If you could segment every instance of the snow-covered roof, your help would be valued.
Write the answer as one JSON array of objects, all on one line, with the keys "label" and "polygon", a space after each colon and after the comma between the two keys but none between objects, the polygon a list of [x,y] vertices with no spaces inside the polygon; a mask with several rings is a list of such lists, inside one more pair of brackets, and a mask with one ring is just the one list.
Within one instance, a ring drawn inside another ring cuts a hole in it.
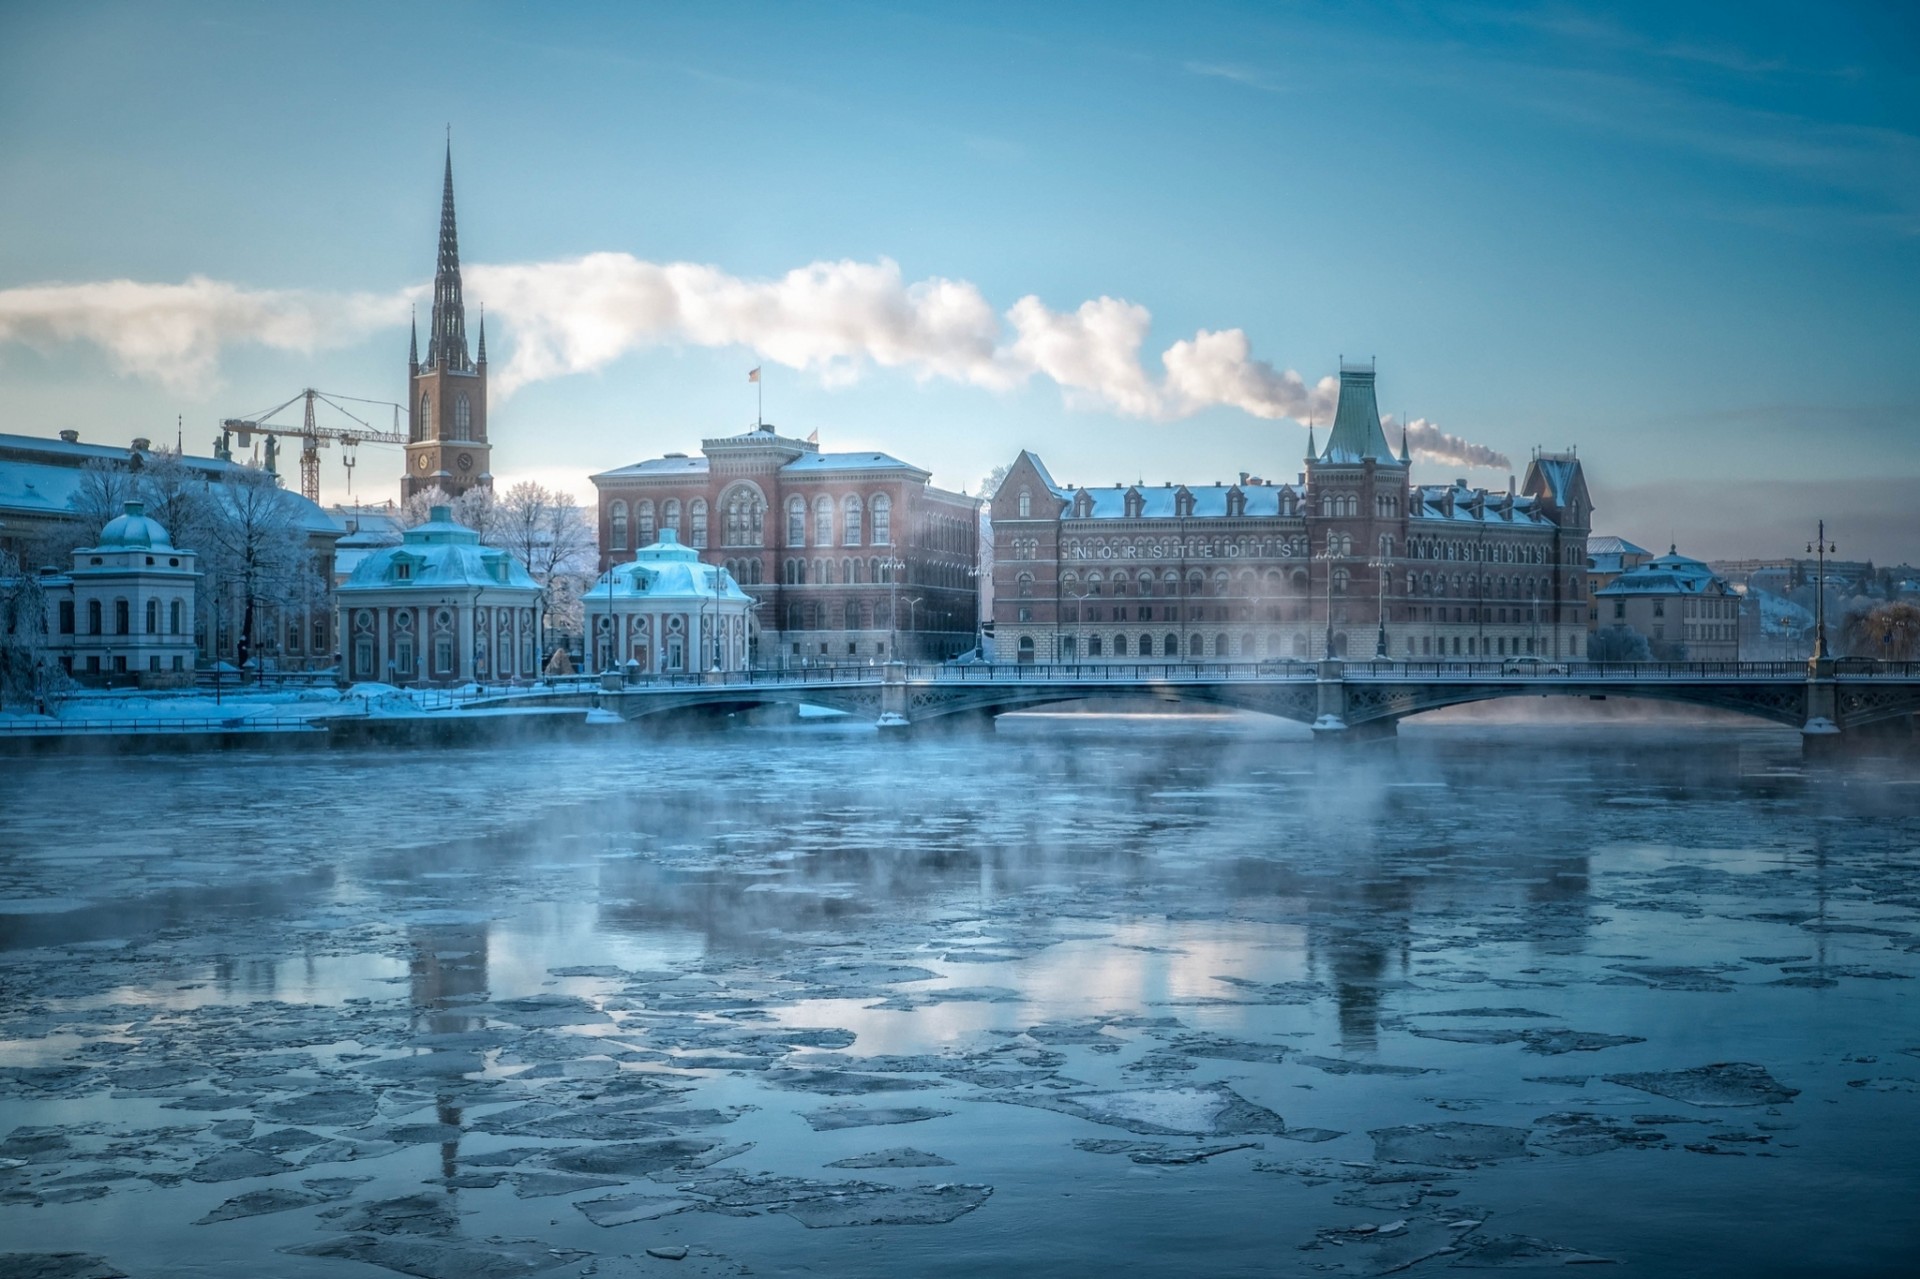
[{"label": "snow-covered roof", "polygon": [[[0,509],[59,518],[74,514],[86,463],[98,461],[127,466],[144,455],[132,449],[0,433]],[[282,501],[290,505],[301,528],[309,534],[337,536],[344,530],[326,511],[297,492],[282,489]],[[181,463],[212,481],[221,481],[251,468],[216,458],[182,456]]]},{"label": "snow-covered roof", "polygon": [[338,590],[344,593],[399,589],[491,588],[538,592],[538,586],[524,567],[506,550],[481,545],[478,532],[452,520],[448,507],[433,507],[431,520],[405,532],[401,545],[381,548],[364,556]]},{"label": "snow-covered roof", "polygon": [[785,464],[780,470],[793,474],[834,471],[885,470],[899,470],[921,479],[927,478],[929,473],[902,460],[881,452],[852,452],[848,453],[814,453],[801,456]]},{"label": "snow-covered roof", "polygon": [[1450,486],[1416,486],[1412,489],[1409,514],[1412,519],[1485,525],[1500,524],[1533,527],[1552,527],[1554,522],[1538,509],[1534,498],[1524,495],[1510,495],[1466,488],[1457,484]]},{"label": "snow-covered roof", "polygon": [[671,455],[666,457],[650,459],[593,475],[589,478],[596,482],[603,479],[624,478],[661,475],[684,475],[708,472],[709,462],[706,457],[689,457],[685,455]]},{"label": "snow-covered roof", "polygon": [[1732,595],[1732,588],[1703,562],[1679,554],[1671,547],[1669,553],[1623,573],[1610,584],[1594,593],[1598,596],[1657,595]]},{"label": "snow-covered roof", "polygon": [[725,601],[748,606],[752,601],[724,568],[702,563],[696,550],[679,542],[676,530],[664,529],[658,541],[637,551],[633,560],[610,568],[582,598],[587,601],[647,600],[652,601],[692,600],[706,602]]},{"label": "snow-covered roof", "polygon": [[[1292,493],[1297,503],[1301,496],[1289,486],[1269,485],[1238,486],[1216,484],[1199,486],[1136,486],[1059,491],[1058,495],[1070,503],[1065,518],[1126,519],[1128,494],[1137,492],[1140,502],[1140,518],[1176,519],[1177,501],[1183,491],[1192,497],[1194,518],[1223,518],[1228,515],[1228,495],[1237,487],[1246,499],[1245,515],[1273,517],[1281,514],[1281,492]],[[1090,511],[1082,512],[1082,494],[1091,505]]]},{"label": "snow-covered roof", "polygon": [[96,546],[90,549],[97,551],[138,548],[174,550],[167,530],[158,521],[144,515],[144,503],[129,500],[125,505],[124,513],[110,521],[104,526]]}]

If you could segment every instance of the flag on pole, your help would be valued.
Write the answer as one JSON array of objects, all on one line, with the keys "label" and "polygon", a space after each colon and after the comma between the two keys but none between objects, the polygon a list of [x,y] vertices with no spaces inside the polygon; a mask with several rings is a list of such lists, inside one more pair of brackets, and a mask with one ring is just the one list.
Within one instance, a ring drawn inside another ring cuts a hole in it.
[{"label": "flag on pole", "polygon": [[759,383],[761,380],[761,368],[757,366],[749,372],[748,377],[749,383]]},{"label": "flag on pole", "polygon": [[811,432],[807,438],[807,442],[818,445],[819,441],[819,434],[817,429]]}]

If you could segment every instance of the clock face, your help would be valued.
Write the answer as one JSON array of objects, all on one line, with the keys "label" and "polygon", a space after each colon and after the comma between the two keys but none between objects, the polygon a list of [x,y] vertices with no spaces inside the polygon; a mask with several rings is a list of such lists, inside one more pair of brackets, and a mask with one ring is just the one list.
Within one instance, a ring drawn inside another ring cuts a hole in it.
[{"label": "clock face", "polygon": [[473,464],[473,460],[470,454],[466,453],[460,453],[457,458],[457,464],[460,470],[465,471],[470,470]]},{"label": "clock face", "polygon": [[430,462],[430,458],[425,454],[418,454],[415,463],[417,469],[424,472],[429,468]]}]

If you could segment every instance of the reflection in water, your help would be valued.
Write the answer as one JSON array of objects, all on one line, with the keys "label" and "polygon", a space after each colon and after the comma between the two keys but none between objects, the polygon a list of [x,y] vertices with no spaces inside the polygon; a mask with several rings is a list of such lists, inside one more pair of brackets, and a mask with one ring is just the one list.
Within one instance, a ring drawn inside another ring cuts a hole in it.
[{"label": "reflection in water", "polygon": [[[488,998],[488,924],[415,925],[409,929],[409,969],[412,1010],[411,1028],[417,1044],[426,1037],[446,1036],[483,1029],[486,1019],[464,1007]],[[440,1123],[458,1130],[464,1117],[456,1089],[443,1082],[436,1089],[436,1114]],[[459,1136],[440,1144],[442,1177],[453,1178],[458,1172]],[[422,1045],[430,1051],[443,1045],[429,1041]]]},{"label": "reflection in water", "polygon": [[[191,760],[23,761],[0,817],[0,1134],[0,1221],[12,1248],[54,1250],[82,1230],[103,1253],[190,1258],[215,1231],[276,1257],[275,1272],[321,1279],[340,1263],[275,1250],[316,1238],[405,1238],[387,1260],[467,1274],[444,1245],[613,1251],[645,1238],[709,1246],[751,1269],[865,1275],[1069,1272],[1094,1256],[1137,1258],[1144,1273],[1270,1274],[1277,1255],[1387,1268],[1360,1238],[1322,1239],[1359,1221],[1407,1220],[1407,1238],[1455,1244],[1459,1221],[1491,1221],[1457,1260],[1511,1259],[1542,1238],[1660,1270],[1747,1276],[1805,1250],[1786,1230],[1814,1216],[1850,1222],[1830,1272],[1864,1272],[1907,1253],[1919,1072],[1901,1001],[1920,954],[1909,760],[1808,771],[1791,737],[1452,731],[1350,750],[1129,722],[1124,733],[878,738],[735,733],[688,740],[424,753],[405,761],[416,789],[451,801],[430,811],[341,803],[393,769],[391,752],[305,758],[270,798],[234,793]],[[844,1214],[851,1181],[995,1188],[945,1225],[834,1227],[827,1207],[768,1208],[801,1181],[829,1182]],[[1608,1080],[1746,1062],[1800,1093],[1796,1100],[1704,1111]],[[1492,1154],[1472,1167],[1385,1163],[1372,1133],[1428,1127],[1468,1111]],[[444,1131],[380,1157],[347,1158],[355,1131],[431,1098]],[[358,1209],[419,1196],[423,1179],[442,1183],[444,1237],[306,1198],[351,1193]],[[1227,1135],[1191,1118],[1219,1088],[1284,1121]],[[405,1060],[498,1045],[483,1081],[408,1073]],[[194,1225],[209,1206],[266,1188],[282,1210]],[[1146,1127],[1102,1123],[1083,1096],[1113,1093],[1149,1108]],[[875,1169],[867,1157],[908,1146],[951,1164]],[[131,854],[112,835],[136,819],[168,835]],[[103,797],[83,829],[59,794],[68,787]],[[1259,1144],[1188,1161],[1194,1144]],[[251,1271],[212,1255],[207,1274]],[[660,1142],[682,1163],[647,1164]]]}]

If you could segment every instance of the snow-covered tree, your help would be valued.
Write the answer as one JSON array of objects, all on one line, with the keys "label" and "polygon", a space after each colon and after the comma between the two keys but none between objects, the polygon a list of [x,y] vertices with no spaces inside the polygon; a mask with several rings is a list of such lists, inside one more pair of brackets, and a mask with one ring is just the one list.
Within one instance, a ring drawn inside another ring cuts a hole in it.
[{"label": "snow-covered tree", "polygon": [[1615,625],[1597,630],[1588,639],[1588,659],[1597,662],[1647,662],[1653,658],[1647,637],[1637,630],[1623,625]]},{"label": "snow-covered tree", "polygon": [[499,504],[491,488],[476,487],[452,498],[439,489],[425,489],[411,496],[400,509],[398,519],[403,528],[412,528],[429,521],[433,506],[449,506],[453,521],[477,531],[483,543],[497,545],[495,525]]},{"label": "snow-covered tree", "polygon": [[543,606],[553,628],[574,629],[579,619],[579,600],[593,576],[597,559],[595,534],[585,512],[568,493],[551,491],[535,482],[523,481],[511,487],[493,503],[493,542],[515,556],[543,589]]},{"label": "snow-covered tree", "polygon": [[46,625],[46,598],[37,572],[9,551],[0,550],[0,706],[35,711],[44,710],[47,699],[67,685],[67,679],[49,649]]},{"label": "snow-covered tree", "polygon": [[1843,649],[1850,656],[1898,661],[1911,661],[1920,656],[1920,606],[1904,601],[1893,601],[1850,612],[1843,623],[1841,637]]}]

